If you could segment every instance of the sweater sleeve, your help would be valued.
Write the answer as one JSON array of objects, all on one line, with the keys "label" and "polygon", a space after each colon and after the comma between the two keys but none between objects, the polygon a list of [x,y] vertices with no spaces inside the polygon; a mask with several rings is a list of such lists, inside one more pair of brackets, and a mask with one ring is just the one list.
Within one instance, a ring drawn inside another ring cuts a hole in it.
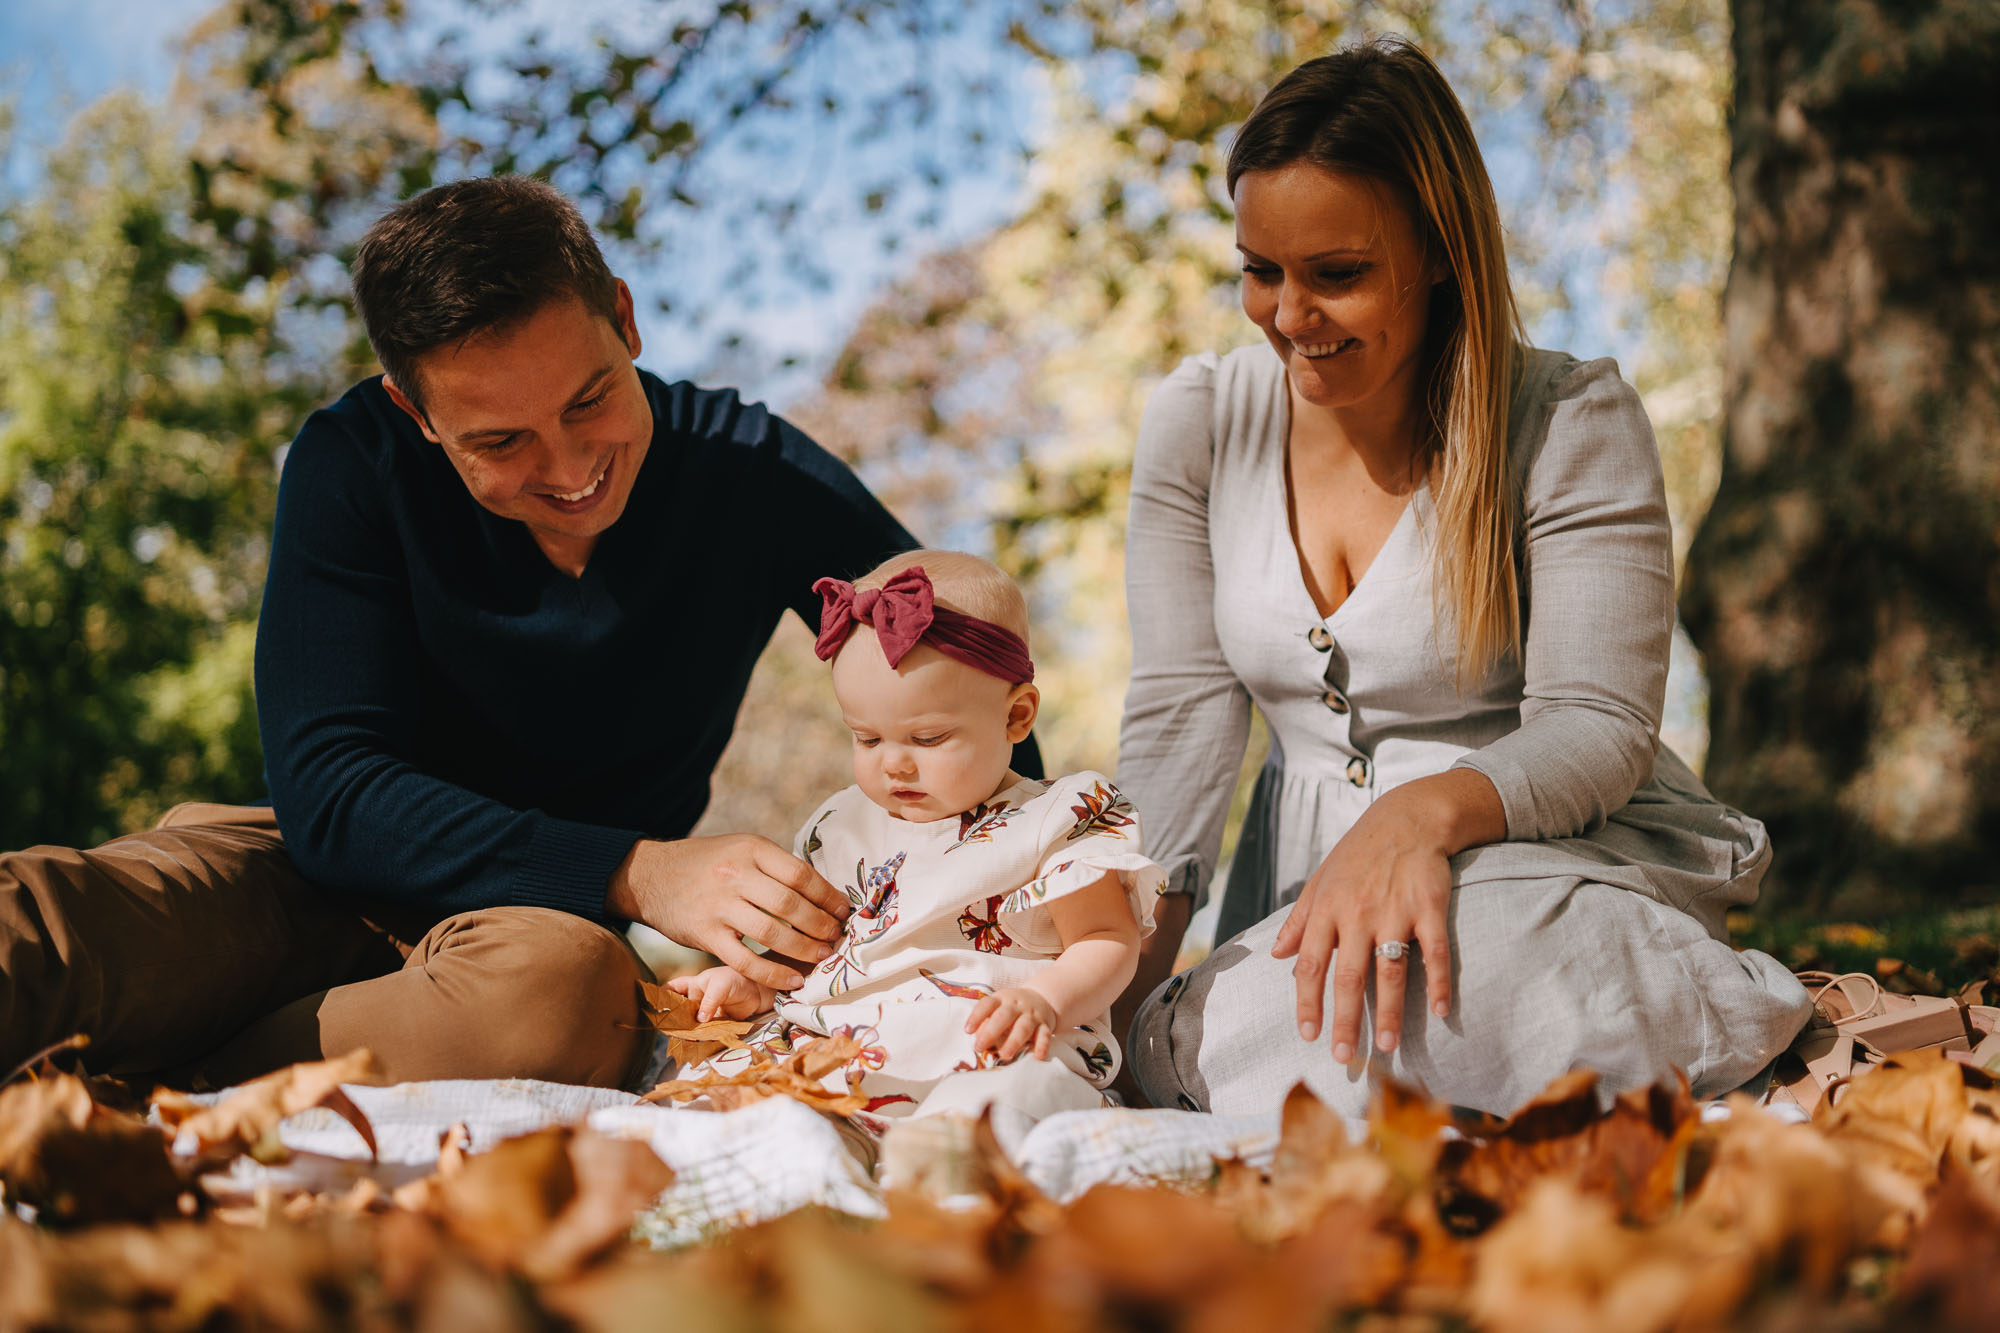
[{"label": "sweater sleeve", "polygon": [[1520,728],[1457,761],[1491,779],[1503,800],[1509,840],[1561,839],[1594,829],[1625,804],[1653,772],[1675,610],[1672,547],[1661,469],[1652,430],[1636,391],[1619,376],[1615,362],[1602,359],[1559,370],[1541,414],[1547,425],[1526,464],[1523,501],[1524,687]]},{"label": "sweater sleeve", "polygon": [[270,791],[288,853],[308,879],[333,889],[418,903],[444,914],[500,905],[546,906],[602,921],[608,880],[640,834],[514,808],[426,772],[413,761],[421,696],[418,665],[422,654],[403,553],[382,500],[390,481],[330,412],[310,419],[290,451],[282,477],[256,649],[256,695]]},{"label": "sweater sleeve", "polygon": [[1142,419],[1134,459],[1126,550],[1126,592],[1132,647],[1132,669],[1121,726],[1117,780],[1145,821],[1153,859],[1167,874],[1163,892],[1202,895],[1213,875],[1237,772],[1249,739],[1250,697],[1225,658],[1214,620],[1215,578],[1209,541],[1208,504],[1214,446],[1215,357],[1188,359],[1154,391]]}]

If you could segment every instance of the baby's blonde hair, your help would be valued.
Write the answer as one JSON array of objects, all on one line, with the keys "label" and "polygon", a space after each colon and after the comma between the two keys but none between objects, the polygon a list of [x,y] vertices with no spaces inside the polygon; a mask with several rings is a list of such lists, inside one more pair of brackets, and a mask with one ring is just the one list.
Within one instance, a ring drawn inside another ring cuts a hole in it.
[{"label": "baby's blonde hair", "polygon": [[897,554],[854,582],[855,589],[879,588],[892,576],[913,566],[921,566],[933,586],[937,606],[987,620],[1018,635],[1025,645],[1029,639],[1028,613],[1025,598],[1011,577],[990,561],[970,553],[944,550],[917,550]]}]

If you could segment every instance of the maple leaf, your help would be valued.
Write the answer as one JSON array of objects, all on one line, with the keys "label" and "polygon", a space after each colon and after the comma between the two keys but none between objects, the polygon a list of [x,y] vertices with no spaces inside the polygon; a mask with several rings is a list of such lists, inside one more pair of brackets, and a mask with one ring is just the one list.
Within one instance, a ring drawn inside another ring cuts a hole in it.
[{"label": "maple leaf", "polygon": [[161,1087],[151,1097],[155,1112],[170,1130],[194,1136],[201,1158],[210,1161],[244,1153],[265,1164],[284,1162],[290,1156],[277,1135],[283,1119],[320,1105],[339,1115],[357,1130],[373,1159],[378,1152],[372,1125],[342,1089],[343,1084],[378,1084],[383,1080],[374,1055],[364,1048],[334,1059],[293,1065],[247,1082],[208,1106],[183,1094]]}]

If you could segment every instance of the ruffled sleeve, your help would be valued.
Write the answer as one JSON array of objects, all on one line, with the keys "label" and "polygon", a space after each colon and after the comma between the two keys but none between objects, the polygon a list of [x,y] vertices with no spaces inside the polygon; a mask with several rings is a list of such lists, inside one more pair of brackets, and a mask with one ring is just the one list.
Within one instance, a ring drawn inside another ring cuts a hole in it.
[{"label": "ruffled sleeve", "polygon": [[1153,908],[1167,878],[1162,868],[1144,853],[1141,828],[1132,805],[1110,780],[1100,773],[1086,771],[1059,779],[1036,803],[1045,803],[1040,829],[1041,858],[1035,878],[1007,895],[998,906],[998,920],[1014,942],[1035,952],[1059,953],[1063,943],[1047,904],[1091,885],[1108,875],[1116,876],[1144,938],[1154,929]]}]

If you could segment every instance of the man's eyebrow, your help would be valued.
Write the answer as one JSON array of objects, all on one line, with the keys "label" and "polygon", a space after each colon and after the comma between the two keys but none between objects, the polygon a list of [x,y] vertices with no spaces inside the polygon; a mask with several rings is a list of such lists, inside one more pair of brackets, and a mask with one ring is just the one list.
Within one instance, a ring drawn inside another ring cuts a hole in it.
[{"label": "man's eyebrow", "polygon": [[[579,389],[569,396],[568,402],[571,406],[592,396],[602,385],[603,381],[615,371],[616,367],[607,363],[591,372]],[[501,439],[520,432],[518,427],[490,427],[461,433],[456,438],[459,443],[469,443],[490,439]]]}]

